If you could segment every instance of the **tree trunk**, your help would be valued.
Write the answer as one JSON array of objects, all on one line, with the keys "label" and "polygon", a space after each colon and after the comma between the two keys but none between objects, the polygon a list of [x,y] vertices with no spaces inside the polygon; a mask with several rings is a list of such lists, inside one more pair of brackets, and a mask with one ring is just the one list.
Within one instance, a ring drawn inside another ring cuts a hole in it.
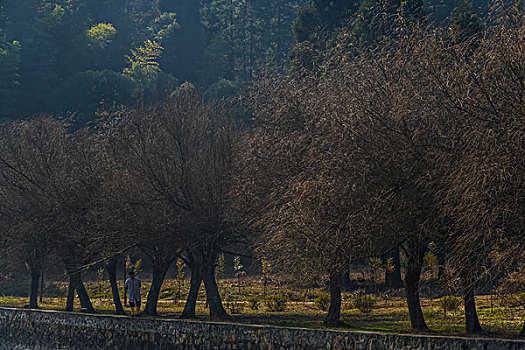
[{"label": "tree trunk", "polygon": [[82,310],[85,312],[90,313],[95,313],[95,311],[92,304],[86,289],[80,277],[79,278],[79,282],[77,285],[76,290],[79,297],[80,302]]},{"label": "tree trunk", "polygon": [[350,291],[352,287],[352,283],[350,279],[350,270],[348,269],[343,275],[343,279],[342,283],[343,285],[343,289],[346,291]]},{"label": "tree trunk", "polygon": [[95,312],[88,294],[82,282],[80,273],[70,274],[70,279],[68,288],[68,292],[65,311],[74,311],[74,306],[75,290],[79,297],[81,308],[85,311],[91,313],[95,313]]},{"label": "tree trunk", "polygon": [[209,306],[210,314],[210,318],[215,320],[220,319],[228,319],[229,316],[223,306],[216,281],[215,276],[214,262],[204,267],[201,271],[206,291]]},{"label": "tree trunk", "polygon": [[188,297],[186,301],[185,307],[180,317],[186,319],[197,317],[195,312],[198,295],[199,290],[202,283],[202,279],[198,270],[197,266],[191,266],[191,272],[190,291]]},{"label": "tree trunk", "polygon": [[40,284],[40,295],[39,297],[40,303],[43,303],[44,284],[44,269],[43,267],[41,271]]},{"label": "tree trunk", "polygon": [[116,274],[116,270],[118,259],[113,259],[108,262],[106,266],[106,270],[109,276],[109,280],[111,287],[114,305],[115,305],[115,314],[120,315],[124,315],[125,313],[121,301],[117,281]]},{"label": "tree trunk", "polygon": [[174,256],[170,256],[168,257],[159,257],[153,259],[153,277],[151,287],[148,293],[146,305],[144,311],[145,315],[157,316],[157,308],[158,300],[163,283],[166,275],[171,265],[176,257]]},{"label": "tree trunk", "polygon": [[341,288],[342,276],[338,273],[334,273],[336,274],[331,274],[329,283],[330,287],[330,304],[327,316],[325,318],[324,323],[327,325],[336,325],[340,323],[341,304],[342,300],[341,295]]},{"label": "tree trunk", "polygon": [[385,277],[385,286],[389,288],[400,288],[404,285],[401,277],[400,254],[399,249],[399,245],[393,249],[393,251],[389,254],[388,258],[392,258],[392,261],[394,266],[394,270],[390,271],[386,268]]},{"label": "tree trunk", "polygon": [[74,276],[70,276],[69,281],[67,298],[65,311],[70,311],[70,312],[74,311],[74,303],[76,284],[76,279]]},{"label": "tree trunk", "polygon": [[413,330],[422,331],[427,331],[428,328],[425,322],[420,302],[419,287],[420,278],[424,257],[425,247],[417,242],[412,244],[408,252],[408,258],[407,269],[405,277],[405,287],[411,325]]},{"label": "tree trunk", "polygon": [[480,333],[483,331],[478,318],[475,302],[474,293],[474,285],[468,279],[464,281],[463,291],[463,295],[465,314],[466,328],[466,332],[470,334]]},{"label": "tree trunk", "polygon": [[33,270],[32,269],[30,273],[31,277],[31,284],[30,291],[29,304],[29,308],[34,309],[39,309],[38,302],[39,285],[40,279],[40,273],[37,272]]},{"label": "tree trunk", "polygon": [[205,248],[201,246],[201,248],[190,253],[193,262],[196,270],[199,272],[199,277],[203,280],[206,293],[207,302],[210,312],[210,319],[229,319],[229,316],[223,306],[215,276],[215,260],[217,255],[216,250],[212,247]]},{"label": "tree trunk", "polygon": [[123,277],[123,281],[124,299],[124,306],[126,306],[127,308],[128,304],[127,290],[125,286],[125,285],[127,273],[128,272],[126,268],[126,261],[124,261]]}]

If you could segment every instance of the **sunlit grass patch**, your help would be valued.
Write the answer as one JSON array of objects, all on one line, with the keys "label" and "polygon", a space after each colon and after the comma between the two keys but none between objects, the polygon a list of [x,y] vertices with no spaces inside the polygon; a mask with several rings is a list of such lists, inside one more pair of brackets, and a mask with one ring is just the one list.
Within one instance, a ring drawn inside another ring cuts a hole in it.
[{"label": "sunlit grass patch", "polygon": [[[311,289],[307,292],[299,289],[284,288],[274,285],[269,288],[267,295],[285,295],[288,299],[284,311],[270,312],[264,302],[262,286],[256,278],[246,278],[239,289],[236,280],[224,279],[219,282],[219,288],[225,302],[233,302],[241,305],[232,316],[232,322],[318,329],[335,329],[359,331],[410,333],[411,329],[406,301],[402,296],[377,295],[377,302],[369,314],[364,314],[354,307],[350,294],[344,292],[341,317],[342,325],[328,328],[323,324],[325,313],[315,305],[315,298],[323,292],[322,288]],[[479,319],[488,336],[513,337],[518,334],[525,321],[525,306],[509,306],[497,296],[476,296]],[[427,324],[435,334],[446,335],[465,335],[464,326],[464,314],[462,305],[455,311],[444,312],[439,299],[422,298],[421,302]],[[181,289],[182,298],[176,298],[178,292],[175,280],[168,279],[164,283],[158,304],[158,312],[161,318],[178,318],[185,306],[185,298],[189,291],[189,283],[187,279]],[[114,312],[111,289],[107,281],[93,282],[85,282],[95,308],[99,313],[110,314]],[[52,310],[63,310],[65,306],[65,296],[67,292],[67,282],[58,282],[47,286],[40,308]],[[196,308],[197,317],[202,320],[209,320],[204,288],[201,288]],[[27,298],[0,296],[0,306],[23,308],[28,304]],[[144,281],[142,291],[144,305],[150,285],[150,281]],[[258,309],[252,309],[249,304],[253,298],[260,300]],[[80,311],[79,301],[75,299],[75,311]],[[122,281],[118,281],[122,298],[123,296]]]}]

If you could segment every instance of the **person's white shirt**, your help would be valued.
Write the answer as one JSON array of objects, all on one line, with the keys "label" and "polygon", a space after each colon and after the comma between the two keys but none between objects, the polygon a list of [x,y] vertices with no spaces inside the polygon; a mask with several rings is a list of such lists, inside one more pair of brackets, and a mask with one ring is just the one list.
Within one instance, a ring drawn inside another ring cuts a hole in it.
[{"label": "person's white shirt", "polygon": [[134,277],[136,278],[128,278],[125,283],[125,286],[128,292],[128,298],[130,303],[140,302],[141,300],[140,287],[141,289],[141,282],[138,278]]}]

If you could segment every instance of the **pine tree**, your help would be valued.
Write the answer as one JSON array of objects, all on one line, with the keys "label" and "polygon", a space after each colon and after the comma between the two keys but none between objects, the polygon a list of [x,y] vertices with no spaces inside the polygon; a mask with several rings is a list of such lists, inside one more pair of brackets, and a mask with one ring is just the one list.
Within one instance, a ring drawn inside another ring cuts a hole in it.
[{"label": "pine tree", "polygon": [[296,44],[294,45],[289,54],[292,64],[292,70],[303,69],[311,70],[314,66],[313,59],[317,54],[317,52],[324,52],[329,47],[335,45],[335,39],[342,28],[346,27],[359,8],[359,1],[355,0],[338,0],[334,1],[326,0],[313,0],[312,3],[301,7],[293,24],[293,32]]},{"label": "pine tree", "polygon": [[14,42],[12,43],[0,44],[0,117],[14,117],[14,113],[16,112],[17,99],[18,97],[20,84],[19,80],[20,78],[19,74],[20,56],[21,47],[19,42]]},{"label": "pine tree", "polygon": [[4,0],[0,0],[0,43],[3,43],[7,41],[7,32],[6,34],[7,19],[4,7]]},{"label": "pine tree", "polygon": [[287,56],[289,48],[293,43],[292,23],[299,7],[307,0],[204,0],[202,10],[202,19],[204,26],[204,35],[206,44],[203,67],[201,76],[209,85],[223,79],[230,81],[249,79],[253,76],[267,70],[276,71],[284,71],[288,65]]},{"label": "pine tree", "polygon": [[283,67],[283,63],[288,55],[289,48],[293,43],[293,32],[291,26],[296,17],[297,9],[298,11],[297,5],[288,1],[284,2],[277,0],[278,5],[276,8],[276,24],[274,34],[274,42],[276,43],[275,58],[275,66],[281,68]]},{"label": "pine tree", "polygon": [[359,2],[351,0],[339,0],[335,1],[327,0],[314,0],[311,4],[301,7],[296,19],[293,24],[293,29],[296,42],[311,40],[315,37],[316,32],[322,31],[330,34],[343,25],[350,17],[354,15],[359,7]]},{"label": "pine tree", "polygon": [[197,80],[197,73],[201,64],[204,47],[204,39],[199,2],[194,0],[185,0],[167,1],[165,0],[160,2],[160,10],[165,13],[175,13],[177,20],[180,29],[174,32],[165,39],[162,43],[166,49],[161,61],[161,65],[164,72],[172,74],[182,81],[191,81],[193,82]]},{"label": "pine tree", "polygon": [[398,0],[364,0],[359,9],[357,18],[353,24],[352,31],[356,44],[363,46],[375,46],[380,44],[382,40],[395,34],[397,28],[403,26],[407,27],[411,25],[425,20],[425,14],[422,0],[408,0],[404,1]]},{"label": "pine tree", "polygon": [[26,38],[31,35],[36,20],[38,16],[38,0],[27,0],[7,1],[3,0],[3,9],[5,14],[8,19],[5,23],[5,29],[8,40],[18,40],[22,42]]},{"label": "pine tree", "polygon": [[481,31],[482,27],[481,22],[478,16],[474,13],[473,6],[471,2],[467,0],[460,0],[457,6],[452,13],[451,20],[451,26],[457,35],[457,39],[460,41],[464,41],[468,40],[472,38]]},{"label": "pine tree", "polygon": [[[454,11],[457,7],[461,5],[462,0],[425,0],[425,8],[429,15],[429,20],[440,25],[448,25],[450,21]],[[480,16],[488,14],[490,0],[470,0],[472,12]]]},{"label": "pine tree", "polygon": [[144,30],[153,20],[161,14],[158,5],[158,0],[127,0],[125,7],[125,13],[128,20],[128,24],[131,28],[130,37],[134,40],[134,44],[148,39]]},{"label": "pine tree", "polygon": [[32,19],[28,27],[18,23],[13,23],[13,29],[19,29],[13,34],[20,38],[21,46],[20,71],[20,80],[21,88],[18,102],[20,107],[19,111],[20,115],[29,115],[44,112],[52,112],[56,101],[54,90],[59,84],[62,67],[58,65],[57,58],[59,54],[58,47],[55,40],[55,36],[63,20],[64,9],[50,2],[38,5],[39,1],[24,1],[28,7],[24,9],[29,12],[16,20]]}]

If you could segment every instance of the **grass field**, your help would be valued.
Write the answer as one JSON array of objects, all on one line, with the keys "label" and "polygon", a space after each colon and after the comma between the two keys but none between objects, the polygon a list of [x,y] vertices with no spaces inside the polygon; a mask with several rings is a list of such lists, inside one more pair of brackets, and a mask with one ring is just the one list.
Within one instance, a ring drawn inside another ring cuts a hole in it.
[{"label": "grass field", "polygon": [[[320,289],[298,290],[272,285],[268,288],[267,295],[281,294],[286,295],[288,300],[285,310],[280,312],[269,312],[263,299],[262,284],[256,278],[245,278],[239,287],[237,280],[225,279],[219,282],[221,292],[226,309],[232,314],[232,321],[236,322],[321,329],[326,329],[322,322],[325,313],[316,304],[315,299],[324,292]],[[370,313],[365,314],[355,308],[351,294],[344,293],[343,298],[342,325],[335,329],[370,331],[410,333],[410,323],[405,299],[400,295],[389,295],[381,294],[376,297],[377,303]],[[477,296],[476,299],[480,321],[488,336],[511,338],[517,336],[525,320],[525,305],[520,303],[520,299],[485,296]],[[427,324],[434,333],[444,335],[464,335],[464,316],[461,304],[457,311],[448,311],[445,316],[439,299],[422,298],[422,304]],[[162,289],[158,307],[160,317],[177,318],[184,306],[184,296],[187,295],[189,284],[187,279],[180,288],[182,296],[178,301],[176,295],[180,292],[175,280],[166,280]],[[101,313],[113,313],[113,307],[109,285],[106,281],[85,283],[97,311]],[[66,283],[55,283],[48,286],[41,308],[59,310],[65,308]],[[28,303],[27,298],[5,296],[0,298],[0,306],[9,307],[24,307]],[[197,309],[198,319],[208,320],[204,288],[201,288]],[[143,287],[144,300],[150,284],[144,280]],[[252,309],[251,303],[259,302],[258,309]],[[78,299],[74,307],[79,310]]]}]

